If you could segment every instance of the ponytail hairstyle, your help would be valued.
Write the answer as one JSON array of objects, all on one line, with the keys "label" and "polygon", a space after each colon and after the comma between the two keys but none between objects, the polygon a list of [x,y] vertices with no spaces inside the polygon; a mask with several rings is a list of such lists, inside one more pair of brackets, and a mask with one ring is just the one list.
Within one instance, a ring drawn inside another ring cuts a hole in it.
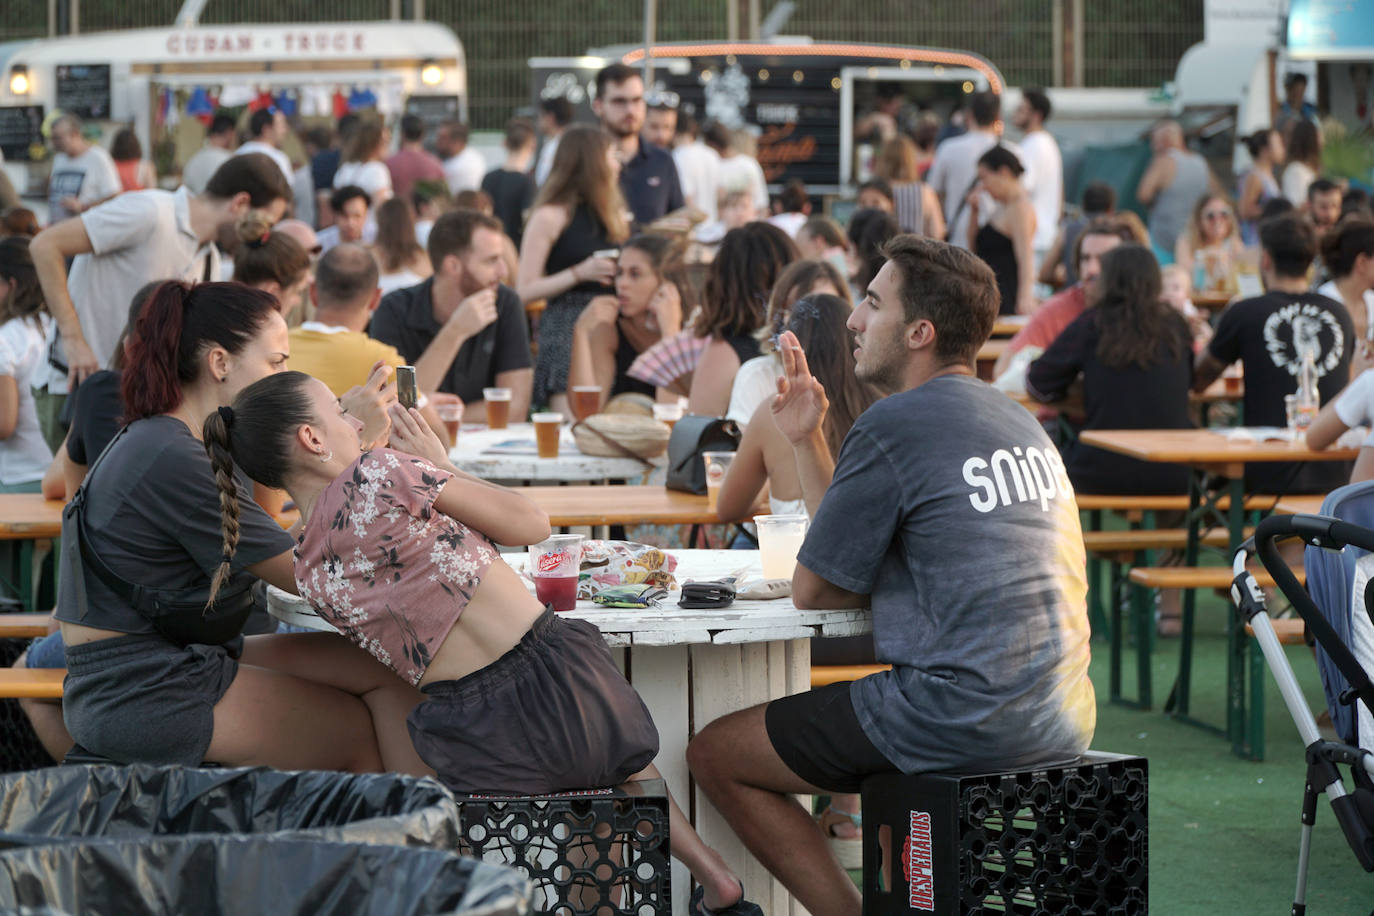
[{"label": "ponytail hairstyle", "polygon": [[183,387],[196,381],[202,372],[201,358],[207,350],[218,345],[233,355],[239,353],[277,310],[276,298],[266,292],[235,283],[217,282],[193,285],[183,282],[165,282],[148,299],[126,340],[125,365],[120,384],[127,422],[170,412],[182,402]]},{"label": "ponytail hairstyle", "polygon": [[241,246],[234,259],[233,281],[252,286],[274,281],[283,291],[299,282],[308,272],[310,265],[310,255],[297,240],[286,233],[273,231],[273,222],[264,210],[250,210],[237,222],[236,231]]},{"label": "ponytail hairstyle", "polygon": [[46,311],[45,301],[29,249],[29,239],[21,235],[0,239],[0,277],[12,284],[12,288],[0,304],[0,324],[18,318],[30,318]]},{"label": "ponytail hairstyle", "polygon": [[208,605],[231,574],[231,561],[238,547],[240,506],[235,471],[236,464],[253,480],[267,487],[283,488],[290,466],[291,442],[300,426],[316,421],[307,387],[314,379],[302,372],[288,371],[268,376],[248,386],[238,394],[231,407],[220,407],[204,421],[203,442],[210,459],[220,497],[223,546],[222,560],[211,581]]}]

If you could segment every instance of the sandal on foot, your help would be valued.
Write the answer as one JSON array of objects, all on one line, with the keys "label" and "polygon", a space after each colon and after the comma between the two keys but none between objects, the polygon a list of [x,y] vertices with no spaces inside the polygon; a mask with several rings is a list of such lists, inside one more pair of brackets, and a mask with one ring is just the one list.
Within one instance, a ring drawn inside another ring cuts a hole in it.
[{"label": "sandal on foot", "polygon": [[[862,823],[861,814],[841,811],[828,806],[818,817],[817,822],[834,854],[843,869],[850,870],[862,868]],[[859,832],[856,836],[850,837],[838,836],[833,829],[841,823],[851,823]]]},{"label": "sandal on foot", "polygon": [[704,888],[699,885],[695,888],[690,898],[689,913],[693,916],[764,916],[763,910],[756,904],[746,900],[743,895],[743,887],[741,883],[741,898],[732,905],[716,910],[708,909],[704,903]]}]

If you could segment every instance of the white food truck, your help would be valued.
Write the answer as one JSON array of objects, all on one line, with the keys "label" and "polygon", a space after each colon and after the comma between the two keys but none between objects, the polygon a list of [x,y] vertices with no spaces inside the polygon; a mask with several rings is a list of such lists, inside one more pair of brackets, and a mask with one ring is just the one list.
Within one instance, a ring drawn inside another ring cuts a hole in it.
[{"label": "white food truck", "polygon": [[452,31],[442,25],[419,22],[385,21],[258,25],[206,25],[96,33],[0,44],[0,147],[10,179],[25,197],[41,197],[51,155],[45,144],[45,129],[58,112],[73,112],[99,131],[105,144],[118,128],[133,125],[147,155],[161,160],[170,182],[202,141],[204,126],[216,108],[242,112],[270,101],[302,123],[330,123],[346,110],[372,112],[388,120],[408,110],[433,121],[466,117],[468,101],[463,47]]}]

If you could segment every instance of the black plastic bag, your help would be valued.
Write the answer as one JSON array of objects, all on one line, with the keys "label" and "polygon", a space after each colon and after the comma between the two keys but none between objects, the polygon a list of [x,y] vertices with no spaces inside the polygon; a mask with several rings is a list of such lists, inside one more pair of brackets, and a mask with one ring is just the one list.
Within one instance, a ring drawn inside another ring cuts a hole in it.
[{"label": "black plastic bag", "polygon": [[57,841],[50,845],[0,851],[0,911],[145,916],[195,914],[233,916],[437,916],[442,913],[469,916],[516,916],[529,912],[529,883],[515,870],[438,850],[328,842],[283,836],[199,835],[191,836]]},{"label": "black plastic bag", "polygon": [[0,845],[41,845],[56,837],[129,838],[153,835],[289,833],[298,837],[340,842],[385,844],[454,850],[461,831],[456,803],[448,791],[436,781],[393,774],[352,774],[332,772],[285,772],[264,768],[207,769],[144,765],[91,765],[58,767],[0,775]]}]

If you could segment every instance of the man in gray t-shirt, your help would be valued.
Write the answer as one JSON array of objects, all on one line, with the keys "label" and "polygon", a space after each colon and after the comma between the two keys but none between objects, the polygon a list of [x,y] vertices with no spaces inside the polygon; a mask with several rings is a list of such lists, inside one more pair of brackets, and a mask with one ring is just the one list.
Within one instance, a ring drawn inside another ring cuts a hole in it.
[{"label": "man in gray t-shirt", "polygon": [[969,253],[932,240],[900,235],[848,324],[856,333],[856,376],[890,395],[869,408],[853,426],[834,462],[820,432],[827,402],[793,336],[781,339],[785,376],[772,416],[792,444],[812,522],[791,583],[798,608],[872,607],[876,656],[893,670],[789,697],[722,718],[704,729],[688,748],[689,763],[699,784],[757,857],[813,912],[858,911],[858,893],[829,851],[823,833],[787,793],[857,792],[865,776],[886,771],[1022,768],[1074,759],[1087,749],[1095,726],[1095,699],[1090,681],[1084,550],[1073,492],[1056,449],[1028,412],[974,377],[975,354],[989,335],[999,302],[992,272]]}]

